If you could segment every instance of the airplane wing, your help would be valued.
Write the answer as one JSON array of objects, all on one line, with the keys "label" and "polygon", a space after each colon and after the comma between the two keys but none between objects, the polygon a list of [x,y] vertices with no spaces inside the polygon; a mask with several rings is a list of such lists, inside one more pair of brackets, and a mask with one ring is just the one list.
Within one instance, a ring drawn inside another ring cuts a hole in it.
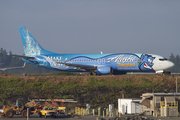
[{"label": "airplane wing", "polygon": [[95,70],[98,68],[96,67],[105,66],[103,65],[86,65],[78,64],[64,63],[56,62],[59,64],[63,64],[70,67],[76,67],[74,68],[79,69],[91,70]]},{"label": "airplane wing", "polygon": [[26,63],[26,61],[23,66],[11,67],[4,68],[0,68],[0,70],[6,71],[5,70],[11,69],[24,68]]}]

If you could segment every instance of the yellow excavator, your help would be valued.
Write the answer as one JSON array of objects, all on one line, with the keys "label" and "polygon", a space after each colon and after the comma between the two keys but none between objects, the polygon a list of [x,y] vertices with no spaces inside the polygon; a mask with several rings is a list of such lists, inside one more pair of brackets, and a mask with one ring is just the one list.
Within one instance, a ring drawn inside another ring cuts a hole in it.
[{"label": "yellow excavator", "polygon": [[38,104],[34,101],[29,102],[25,104],[24,105],[24,100],[22,99],[17,99],[16,101],[16,105],[14,106],[9,106],[3,105],[3,112],[0,116],[3,115],[6,117],[11,118],[14,116],[12,115],[20,115],[24,117],[27,117],[28,113],[27,115],[27,108],[29,108],[29,115],[31,115],[35,113],[38,113],[40,109],[41,111],[42,107],[40,104]]}]

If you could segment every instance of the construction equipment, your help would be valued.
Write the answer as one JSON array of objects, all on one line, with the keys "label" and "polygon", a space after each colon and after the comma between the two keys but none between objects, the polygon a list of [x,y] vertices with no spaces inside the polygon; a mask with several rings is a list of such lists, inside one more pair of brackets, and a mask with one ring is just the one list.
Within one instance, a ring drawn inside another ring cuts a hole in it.
[{"label": "construction equipment", "polygon": [[27,117],[27,108],[29,108],[29,115],[31,115],[35,113],[38,113],[40,109],[41,111],[42,107],[40,104],[38,104],[34,101],[29,102],[25,104],[24,105],[24,100],[22,99],[17,99],[16,101],[16,105],[14,106],[9,106],[3,105],[3,111],[2,115],[6,116],[4,117],[12,118],[14,114],[15,115],[20,115],[24,117]]},{"label": "construction equipment", "polygon": [[68,114],[72,114],[70,113],[67,114],[66,111],[66,107],[62,107],[64,106],[64,103],[77,103],[77,101],[75,101],[72,99],[27,99],[30,101],[39,101],[44,102],[44,105],[47,106],[51,107],[55,110],[57,111],[57,116],[67,116]]}]

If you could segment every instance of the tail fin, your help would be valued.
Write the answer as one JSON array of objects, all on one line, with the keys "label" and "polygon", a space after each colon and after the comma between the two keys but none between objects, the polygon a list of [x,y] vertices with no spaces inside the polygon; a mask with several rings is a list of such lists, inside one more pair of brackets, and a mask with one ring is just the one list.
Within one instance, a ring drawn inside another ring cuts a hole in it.
[{"label": "tail fin", "polygon": [[26,27],[19,27],[19,29],[21,36],[22,41],[24,49],[25,56],[29,56],[31,57],[37,55],[54,54],[54,52],[49,51],[42,48],[40,45],[33,37],[29,32]]}]

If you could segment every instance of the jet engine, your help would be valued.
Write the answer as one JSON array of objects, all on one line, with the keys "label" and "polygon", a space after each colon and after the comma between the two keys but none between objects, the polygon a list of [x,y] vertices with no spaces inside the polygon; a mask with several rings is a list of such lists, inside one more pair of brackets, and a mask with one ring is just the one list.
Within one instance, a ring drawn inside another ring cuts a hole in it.
[{"label": "jet engine", "polygon": [[113,73],[113,68],[109,66],[103,66],[101,67],[97,67],[96,74],[98,75],[111,74]]}]

